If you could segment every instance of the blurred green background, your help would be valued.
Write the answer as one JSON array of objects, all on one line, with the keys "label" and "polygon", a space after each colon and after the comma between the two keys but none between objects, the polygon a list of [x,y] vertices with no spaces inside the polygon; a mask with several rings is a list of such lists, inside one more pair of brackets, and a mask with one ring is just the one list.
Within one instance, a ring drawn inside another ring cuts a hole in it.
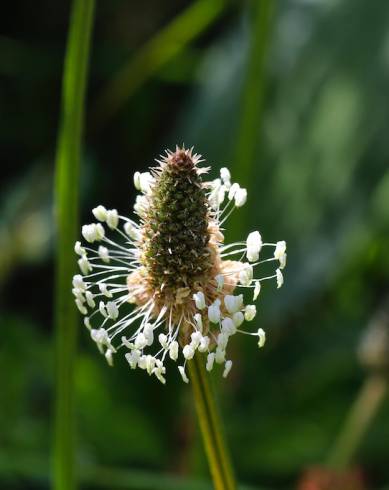
[{"label": "blurred green background", "polygon": [[[184,143],[204,155],[215,177],[221,165],[230,167],[234,179],[249,188],[247,207],[231,219],[226,240],[244,237],[255,228],[269,241],[285,239],[289,246],[284,288],[277,293],[273,285],[264,286],[256,321],[267,333],[267,347],[259,352],[255,342],[245,338],[231,345],[234,367],[228,380],[214,379],[235,466],[242,488],[317,490],[315,466],[351,467],[358,481],[335,489],[389,489],[389,408],[386,396],[386,371],[389,355],[387,303],[389,271],[389,3],[385,0],[288,0],[257,2],[209,0],[163,2],[114,0],[97,3],[88,89],[87,116],[81,188],[82,222],[90,222],[90,209],[100,203],[130,214],[134,197],[132,173],[145,170],[163,150]],[[0,41],[0,137],[2,168],[0,204],[1,343],[0,348],[0,489],[49,489],[53,386],[53,175],[60,102],[61,78],[70,7],[68,2],[14,0],[2,14]],[[80,327],[77,367],[77,462],[83,489],[211,489],[189,389],[171,368],[166,388],[139,372],[130,371],[124,360],[110,370]],[[381,381],[381,396],[368,390],[351,432],[365,431],[354,445],[348,461],[341,463],[335,448],[356,399],[373,375]],[[356,356],[363,337],[364,363]]]}]

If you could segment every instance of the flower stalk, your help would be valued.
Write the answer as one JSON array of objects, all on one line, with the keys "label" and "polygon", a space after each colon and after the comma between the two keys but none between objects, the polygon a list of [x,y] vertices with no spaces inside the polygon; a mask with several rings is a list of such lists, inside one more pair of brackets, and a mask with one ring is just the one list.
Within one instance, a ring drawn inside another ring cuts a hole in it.
[{"label": "flower stalk", "polygon": [[236,484],[228,450],[223,436],[223,432],[220,419],[214,398],[209,382],[208,377],[199,354],[197,352],[193,359],[188,364],[189,372],[196,409],[210,470],[216,490],[236,490]]},{"label": "flower stalk", "polygon": [[78,189],[86,82],[94,8],[94,0],[74,0],[72,8],[65,60],[62,94],[62,117],[58,138],[56,158],[55,203],[57,234],[55,326],[56,348],[56,376],[54,446],[54,489],[59,490],[72,490],[76,487],[74,465],[74,364],[76,349],[76,336],[78,320],[69,288],[75,268],[72,247],[76,237],[78,226]]}]

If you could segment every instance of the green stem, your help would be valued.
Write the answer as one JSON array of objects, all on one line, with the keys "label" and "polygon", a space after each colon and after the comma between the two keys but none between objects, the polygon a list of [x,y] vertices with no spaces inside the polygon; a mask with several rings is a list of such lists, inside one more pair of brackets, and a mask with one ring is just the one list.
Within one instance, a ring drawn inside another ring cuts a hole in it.
[{"label": "green stem", "polygon": [[74,465],[74,364],[76,353],[76,336],[78,324],[78,316],[71,293],[72,276],[75,272],[75,261],[73,249],[78,230],[78,189],[86,82],[94,8],[94,0],[74,0],[72,10],[65,59],[62,93],[62,114],[57,145],[56,161],[55,204],[57,232],[55,328],[56,342],[56,386],[54,444],[54,489],[59,490],[72,490],[76,487]]},{"label": "green stem", "polygon": [[372,422],[387,392],[388,386],[387,380],[383,375],[373,374],[366,379],[350,411],[343,428],[334,446],[327,463],[328,466],[338,470],[344,470],[349,466],[355,453]]},{"label": "green stem", "polygon": [[196,353],[194,359],[188,363],[194,398],[200,427],[211,473],[216,490],[236,490],[236,484],[227,447],[224,440],[220,419],[204,366],[204,359],[200,354]]}]

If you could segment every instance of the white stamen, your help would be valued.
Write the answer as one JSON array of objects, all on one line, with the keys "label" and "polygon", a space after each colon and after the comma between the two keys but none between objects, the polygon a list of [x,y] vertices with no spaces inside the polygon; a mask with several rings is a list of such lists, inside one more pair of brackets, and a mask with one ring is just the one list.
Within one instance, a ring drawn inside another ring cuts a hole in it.
[{"label": "white stamen", "polygon": [[244,263],[242,269],[239,273],[239,279],[240,283],[244,286],[248,286],[250,285],[253,278],[253,267],[248,263]]},{"label": "white stamen", "polygon": [[215,302],[211,304],[208,308],[208,318],[210,322],[215,323],[219,323],[221,314],[220,309],[219,303]]},{"label": "white stamen", "polygon": [[261,289],[261,284],[259,280],[255,281],[255,284],[253,296],[253,301],[255,301],[257,299]]},{"label": "white stamen", "polygon": [[260,234],[258,231],[254,231],[249,234],[247,238],[246,244],[247,250],[247,257],[250,263],[251,262],[255,262],[258,260],[260,251],[262,246],[262,239]]},{"label": "white stamen", "polygon": [[105,246],[100,245],[98,249],[98,253],[102,261],[109,264],[110,260],[108,248],[104,247]]},{"label": "white stamen", "polygon": [[206,306],[204,293],[200,291],[200,292],[194,294],[193,297],[197,309],[201,310],[205,308]]},{"label": "white stamen", "polygon": [[240,310],[242,306],[243,302],[243,295],[234,296],[232,295],[227,295],[224,297],[224,301],[227,311],[231,314],[232,314]]},{"label": "white stamen", "polygon": [[100,205],[93,209],[92,208],[92,212],[96,219],[102,222],[105,222],[107,218],[107,211],[105,207],[101,205]]},{"label": "white stamen", "polygon": [[259,328],[257,334],[259,338],[258,340],[258,344],[259,348],[262,348],[264,346],[266,339],[266,335],[263,329],[261,328]]},{"label": "white stamen", "polygon": [[243,188],[239,188],[235,193],[234,197],[235,205],[237,208],[241,207],[246,203],[247,199],[247,190]]},{"label": "white stamen", "polygon": [[228,375],[232,367],[232,362],[231,360],[227,360],[225,363],[225,367],[223,373],[223,378],[226,378]]},{"label": "white stamen", "polygon": [[178,366],[178,369],[180,373],[182,378],[185,383],[189,383],[189,380],[185,372],[185,370],[184,366]]},{"label": "white stamen", "polygon": [[207,357],[206,370],[210,372],[213,368],[215,359],[215,353],[209,353]]},{"label": "white stamen", "polygon": [[118,213],[116,209],[112,209],[107,211],[107,219],[106,217],[107,225],[112,229],[116,229],[118,225],[119,221],[119,218]]},{"label": "white stamen", "polygon": [[184,346],[183,351],[183,356],[188,360],[192,359],[194,356],[195,351],[194,347],[190,344]]},{"label": "white stamen", "polygon": [[178,357],[178,342],[176,341],[172,341],[169,348],[169,357],[174,361],[176,361]]},{"label": "white stamen", "polygon": [[246,305],[245,310],[245,320],[248,321],[252,321],[256,315],[256,306],[254,305]]},{"label": "white stamen", "polygon": [[284,281],[283,276],[283,275],[280,269],[277,269],[276,272],[277,290],[278,289],[282,286]]}]

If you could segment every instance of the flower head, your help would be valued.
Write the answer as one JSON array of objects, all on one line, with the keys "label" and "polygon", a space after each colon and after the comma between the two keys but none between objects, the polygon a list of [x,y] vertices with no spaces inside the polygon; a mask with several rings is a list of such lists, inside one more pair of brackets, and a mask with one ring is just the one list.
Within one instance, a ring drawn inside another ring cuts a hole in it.
[{"label": "flower head", "polygon": [[[281,269],[286,265],[286,242],[263,243],[259,231],[250,232],[246,241],[224,245],[223,226],[231,212],[246,203],[247,191],[231,181],[231,174],[227,168],[221,168],[220,178],[209,182],[202,180],[209,168],[200,167],[200,156],[184,148],[176,148],[175,152],[168,151],[150,172],[134,173],[134,185],[142,194],[137,196],[134,208],[138,220],[119,215],[116,210],[99,205],[92,212],[97,222],[82,226],[82,234],[87,244],[76,243],[75,248],[81,273],[73,277],[73,290],[77,307],[84,316],[84,322],[92,338],[111,366],[117,353],[123,349],[131,369],[141,368],[165,384],[167,357],[178,363],[178,370],[184,382],[188,382],[185,363],[194,357],[196,351],[203,353],[206,370],[210,371],[218,364],[224,364],[223,377],[227,376],[232,367],[232,361],[226,358],[228,343],[233,335],[240,333],[257,336],[260,348],[265,342],[264,330],[247,331],[240,328],[245,320],[251,322],[257,313],[255,305],[245,305],[242,291],[253,289],[253,302],[257,299],[263,281],[274,279],[278,288],[283,284]],[[276,271],[268,277],[254,278],[255,271],[263,262],[276,262]],[[272,250],[272,256],[259,261],[260,252],[268,247]],[[96,242],[96,249],[89,247]],[[118,239],[111,238],[114,232]]]}]

